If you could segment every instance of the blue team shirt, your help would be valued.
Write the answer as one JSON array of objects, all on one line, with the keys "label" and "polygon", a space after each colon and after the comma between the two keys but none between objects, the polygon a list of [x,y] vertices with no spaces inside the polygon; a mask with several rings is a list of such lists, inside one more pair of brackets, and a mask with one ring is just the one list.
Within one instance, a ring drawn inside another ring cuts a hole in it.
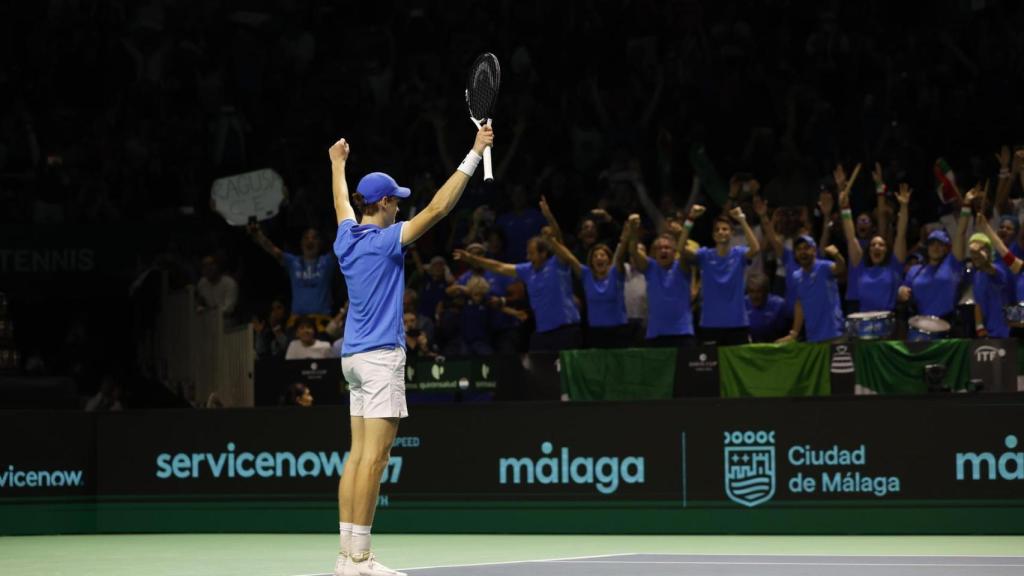
[{"label": "blue team shirt", "polygon": [[690,300],[690,275],[676,259],[668,269],[662,268],[653,258],[647,257],[648,264],[644,273],[646,280],[649,311],[646,338],[650,339],[665,335],[694,335]]},{"label": "blue team shirt", "polygon": [[746,255],[750,249],[744,246],[735,246],[724,256],[720,256],[715,248],[701,247],[696,254],[702,277],[703,302],[700,325],[709,328],[732,328],[749,326],[749,319],[744,301],[745,297],[745,288],[744,271],[748,262]]},{"label": "blue team shirt", "polygon": [[817,258],[809,271],[799,268],[792,274],[797,300],[802,304],[807,341],[812,342],[822,342],[841,337],[844,331],[844,323],[836,278],[832,271],[832,261]]},{"label": "blue team shirt", "polygon": [[745,307],[748,313],[751,338],[755,342],[772,342],[784,334],[787,330],[787,316],[785,310],[785,299],[775,294],[768,294],[764,303],[760,308],[754,307],[750,301],[749,297],[745,297]]},{"label": "blue team shirt", "polygon": [[291,286],[292,302],[292,312],[297,315],[317,314],[331,315],[331,283],[333,262],[330,254],[323,254],[313,261],[307,261],[303,256],[285,252],[282,256],[284,264],[288,272]]},{"label": "blue team shirt", "polygon": [[876,311],[890,311],[895,310],[896,298],[903,274],[903,265],[893,256],[889,256],[888,261],[878,265],[865,266],[866,258],[870,257],[866,255],[859,264],[851,268],[851,281],[848,287],[856,287],[859,295],[859,311],[863,312]]},{"label": "blue team shirt", "polygon": [[535,270],[530,262],[520,263],[515,266],[516,275],[526,284],[529,302],[534,313],[536,325],[536,332],[541,333],[556,329],[564,325],[580,323],[580,316],[572,298],[572,282],[570,268],[551,255],[539,270]]},{"label": "blue team shirt", "polygon": [[625,305],[624,292],[624,279],[618,267],[612,267],[603,279],[597,280],[589,266],[582,266],[581,279],[587,304],[588,320],[588,326],[599,327],[619,326],[628,323]]},{"label": "blue team shirt", "polygon": [[981,308],[983,322],[990,338],[1008,338],[1010,329],[1006,321],[1003,308],[1009,304],[1009,294],[1006,287],[1010,285],[1010,273],[1003,267],[995,266],[995,271],[991,275],[976,269],[972,278],[975,304]]},{"label": "blue team shirt", "polygon": [[383,228],[370,224],[358,226],[354,220],[346,219],[339,225],[334,251],[347,284],[350,302],[344,332],[342,355],[347,356],[371,350],[406,346],[403,318],[404,270],[404,250],[401,243],[402,222]]},{"label": "blue team shirt", "polygon": [[902,285],[911,287],[913,300],[917,308],[918,313],[922,315],[945,316],[953,312],[955,307],[957,288],[962,276],[962,265],[950,252],[944,260],[937,265],[914,265],[908,272]]}]

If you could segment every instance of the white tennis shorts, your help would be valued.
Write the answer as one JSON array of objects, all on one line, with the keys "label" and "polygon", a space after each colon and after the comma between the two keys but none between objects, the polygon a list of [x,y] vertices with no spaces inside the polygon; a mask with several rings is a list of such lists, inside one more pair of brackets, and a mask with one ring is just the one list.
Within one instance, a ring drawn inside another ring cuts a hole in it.
[{"label": "white tennis shorts", "polygon": [[342,358],[342,373],[350,388],[350,415],[368,418],[404,418],[408,416],[405,394],[406,353],[403,348],[399,348],[371,350]]}]

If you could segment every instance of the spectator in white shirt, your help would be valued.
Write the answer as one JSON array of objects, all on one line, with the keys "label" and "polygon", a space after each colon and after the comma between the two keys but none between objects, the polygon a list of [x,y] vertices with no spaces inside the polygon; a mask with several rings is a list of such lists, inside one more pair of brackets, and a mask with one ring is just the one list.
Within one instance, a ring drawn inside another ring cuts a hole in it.
[{"label": "spectator in white shirt", "polygon": [[296,324],[296,339],[290,343],[285,356],[285,360],[304,359],[318,359],[330,357],[331,347],[329,343],[316,338],[316,329],[315,321],[309,317],[301,317]]},{"label": "spectator in white shirt", "polygon": [[210,309],[220,310],[224,315],[230,315],[234,312],[238,299],[238,286],[235,280],[228,275],[223,273],[220,259],[215,255],[211,254],[202,259],[202,278],[198,281],[196,290],[199,304],[199,311]]}]

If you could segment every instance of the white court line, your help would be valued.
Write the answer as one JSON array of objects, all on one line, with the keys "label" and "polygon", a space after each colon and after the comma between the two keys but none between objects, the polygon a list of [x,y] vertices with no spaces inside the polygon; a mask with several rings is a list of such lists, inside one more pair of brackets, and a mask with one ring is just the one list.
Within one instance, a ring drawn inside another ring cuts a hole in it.
[{"label": "white court line", "polygon": [[[396,568],[401,571],[408,570],[421,570],[445,568],[455,568],[500,565],[553,562],[580,560],[594,558],[608,558],[624,556],[632,556],[638,554],[630,552],[631,553],[622,553],[598,555],[592,555],[558,558],[536,559],[504,561],[462,564],[409,567]],[[317,573],[315,574],[301,574],[292,576],[332,576],[332,573]]]},{"label": "white court line", "polygon": [[[869,555],[809,554],[767,554],[745,553],[740,554],[706,553],[629,552],[623,553],[556,558],[462,564],[440,565],[398,568],[398,570],[420,570],[534,563],[554,562],[569,563],[587,563],[589,559],[610,558],[626,556],[698,556],[749,557],[755,556],[769,558],[817,557],[886,558],[1002,558],[1024,559],[1022,556],[999,555]],[[753,562],[691,561],[609,561],[593,560],[588,563],[624,564],[667,564],[750,565],[813,566],[894,566],[927,567],[938,566],[961,567],[1024,567],[1024,564],[933,564],[923,563],[913,564],[905,563],[901,564],[863,563]],[[291,576],[334,576],[330,573],[295,574]]]},{"label": "white court line", "polygon": [[558,562],[566,564],[622,564],[683,565],[714,565],[737,566],[784,566],[861,567],[1024,567],[1024,564],[982,564],[922,563],[873,563],[851,562],[748,562],[722,561],[628,561],[572,560]]}]

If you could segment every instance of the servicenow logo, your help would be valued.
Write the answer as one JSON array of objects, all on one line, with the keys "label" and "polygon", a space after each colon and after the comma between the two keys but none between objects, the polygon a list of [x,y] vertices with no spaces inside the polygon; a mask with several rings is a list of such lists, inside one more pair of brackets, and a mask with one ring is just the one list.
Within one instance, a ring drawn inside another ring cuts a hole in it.
[{"label": "servicenow logo", "polygon": [[1024,451],[1012,451],[1018,447],[1018,438],[1011,434],[1004,437],[1004,446],[1008,450],[1000,455],[990,452],[975,453],[971,452],[957,452],[956,457],[956,480],[1024,480]]},{"label": "servicenow logo", "polygon": [[19,470],[10,464],[7,469],[0,473],[0,488],[71,487],[82,486],[83,470]]},{"label": "servicenow logo", "polygon": [[[225,452],[199,452],[159,453],[156,458],[156,477],[160,479],[233,478],[295,478],[340,477],[348,457],[348,451],[342,455],[337,452],[309,451],[298,453],[284,451],[280,452],[267,452],[236,451],[236,444],[228,441]],[[397,483],[401,474],[402,456],[391,456],[382,476],[381,483]]]},{"label": "servicenow logo", "polygon": [[499,458],[499,484],[566,484],[595,485],[597,491],[603,494],[613,494],[618,490],[620,483],[633,484],[644,484],[644,457],[630,456],[622,458],[611,456],[592,457],[584,456],[571,457],[569,447],[562,447],[556,455],[551,455],[556,451],[550,441],[544,441],[540,446],[543,457],[533,459],[525,457],[518,458],[514,457]]}]

